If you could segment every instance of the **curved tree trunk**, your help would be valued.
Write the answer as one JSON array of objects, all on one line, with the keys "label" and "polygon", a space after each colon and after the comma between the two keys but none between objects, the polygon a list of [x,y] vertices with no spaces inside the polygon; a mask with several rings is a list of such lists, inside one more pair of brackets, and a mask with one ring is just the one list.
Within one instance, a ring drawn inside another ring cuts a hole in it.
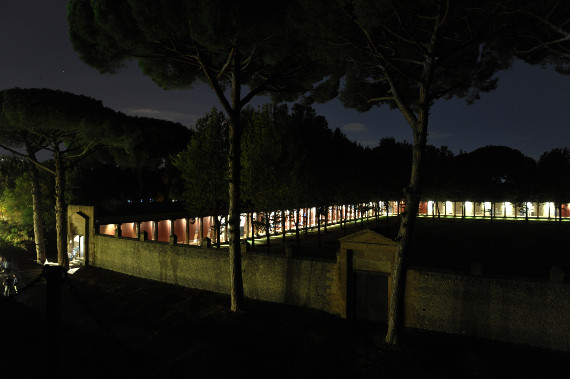
[{"label": "curved tree trunk", "polygon": [[425,151],[426,147],[428,122],[430,105],[429,90],[432,76],[434,59],[432,57],[427,59],[424,65],[424,70],[419,88],[419,97],[417,118],[406,105],[399,104],[413,132],[413,142],[412,165],[409,184],[404,190],[406,205],[405,210],[402,214],[400,226],[397,238],[397,251],[394,258],[392,270],[391,287],[388,315],[388,327],[385,342],[394,345],[398,343],[398,337],[403,324],[403,313],[406,276],[406,260],[417,217],[421,195],[421,177]]},{"label": "curved tree trunk", "polygon": [[406,269],[406,259],[417,217],[420,195],[420,175],[426,141],[427,119],[425,125],[418,133],[414,133],[414,139],[412,169],[410,182],[404,193],[407,205],[405,210],[401,215],[401,221],[398,233],[397,240],[398,245],[394,260],[392,272],[392,283],[389,306],[388,323],[388,329],[386,337],[386,342],[390,344],[397,344],[399,331],[403,323],[403,299],[405,291]]},{"label": "curved tree trunk", "polygon": [[[46,260],[46,254],[44,237],[43,212],[41,198],[41,192],[39,178],[39,171],[35,164],[30,163],[29,166],[32,188],[33,212],[33,218],[34,238],[36,250],[36,262],[43,264]],[[27,141],[25,145],[28,156],[31,160],[36,161],[35,153]]]}]

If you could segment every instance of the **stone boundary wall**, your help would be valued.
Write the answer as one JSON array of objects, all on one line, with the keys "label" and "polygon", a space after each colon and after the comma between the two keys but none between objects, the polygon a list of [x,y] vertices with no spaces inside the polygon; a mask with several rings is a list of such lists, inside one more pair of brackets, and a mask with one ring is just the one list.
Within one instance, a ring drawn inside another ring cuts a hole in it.
[{"label": "stone boundary wall", "polygon": [[[163,242],[147,241],[97,234],[93,237],[95,244],[91,257],[91,265],[130,275],[203,290],[230,294],[229,254],[228,249],[203,248],[199,246],[171,244]],[[282,256],[247,252],[242,255],[242,265],[245,297],[254,299],[288,304],[321,310],[340,315],[339,304],[333,300],[340,287],[337,271],[339,265],[335,262],[293,258]]]},{"label": "stone boundary wall", "polygon": [[546,282],[505,279],[424,271],[417,269],[407,271],[405,302],[405,326],[420,329],[467,335],[552,349],[570,351],[570,285],[559,280],[553,280]]},{"label": "stone boundary wall", "polygon": [[[413,328],[479,337],[557,350],[570,351],[570,284],[564,280],[563,273],[548,282],[493,278],[474,275],[438,272],[409,268],[406,280],[404,326]],[[92,237],[91,265],[135,276],[218,293],[229,293],[229,254],[227,249],[202,248],[197,246],[172,244],[96,234]],[[347,314],[348,291],[347,280],[352,274],[347,269],[346,254],[338,254],[336,262],[330,261],[294,258],[284,256],[247,252],[243,254],[242,263],[245,296],[254,299],[300,306],[324,311],[344,318]],[[362,260],[361,253],[355,251],[354,258]]]}]

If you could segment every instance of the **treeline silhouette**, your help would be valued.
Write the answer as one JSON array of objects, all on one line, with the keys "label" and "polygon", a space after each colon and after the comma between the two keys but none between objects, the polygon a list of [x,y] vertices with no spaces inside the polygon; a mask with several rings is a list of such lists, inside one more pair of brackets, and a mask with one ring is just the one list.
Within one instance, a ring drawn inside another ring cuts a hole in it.
[{"label": "treeline silhouette", "polygon": [[[412,145],[405,141],[397,141],[392,137],[382,138],[376,147],[365,147],[351,140],[339,129],[331,130],[325,118],[317,114],[312,107],[296,104],[291,107],[283,105],[247,109],[242,150],[242,203],[247,211],[265,212],[271,210],[296,209],[309,206],[322,207],[335,204],[354,204],[372,201],[401,200],[403,191],[409,181],[412,158]],[[211,214],[214,199],[219,210],[227,207],[227,151],[208,140],[220,136],[211,132],[217,122],[221,133],[227,133],[227,121],[221,112],[214,110],[198,121],[193,129],[190,143],[185,148],[178,144],[165,147],[155,159],[161,165],[129,167],[118,164],[98,164],[93,160],[69,174],[70,202],[99,205],[102,211],[111,213],[140,210],[168,209]],[[455,154],[445,146],[427,146],[421,200],[480,201],[549,201],[561,203],[570,202],[570,149],[556,148],[543,153],[537,161],[507,146],[485,146],[472,151]],[[220,188],[215,199],[211,197],[211,191],[198,191],[196,187],[206,183]],[[189,178],[197,179],[189,186]],[[198,159],[198,154],[208,159]]]}]

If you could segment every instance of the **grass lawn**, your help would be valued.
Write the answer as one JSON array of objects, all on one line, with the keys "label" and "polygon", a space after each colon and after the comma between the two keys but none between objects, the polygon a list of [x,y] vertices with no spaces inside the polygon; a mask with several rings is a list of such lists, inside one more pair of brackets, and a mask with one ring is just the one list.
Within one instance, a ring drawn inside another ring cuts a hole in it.
[{"label": "grass lawn", "polygon": [[[570,276],[570,222],[508,220],[472,219],[419,217],[417,224],[408,261],[409,266],[464,272],[469,272],[472,262],[479,262],[483,267],[484,275],[548,280],[550,267],[559,266]],[[307,234],[301,232],[301,255],[329,259],[336,259],[336,253],[340,246],[338,239],[344,235],[339,226],[334,225],[321,235],[321,248],[318,247],[317,231],[312,231]],[[368,227],[389,238],[396,239],[399,223],[397,216],[364,222],[349,223],[346,235]],[[281,237],[272,237],[270,253],[284,254],[284,247]],[[258,239],[256,243],[256,251],[266,252],[265,239]],[[286,244],[295,244],[295,235],[288,235]]]}]

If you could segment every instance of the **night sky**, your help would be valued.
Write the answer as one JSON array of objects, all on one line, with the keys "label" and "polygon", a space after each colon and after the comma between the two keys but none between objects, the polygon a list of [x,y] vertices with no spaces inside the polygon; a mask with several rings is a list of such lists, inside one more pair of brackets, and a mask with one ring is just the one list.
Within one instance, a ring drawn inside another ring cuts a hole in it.
[{"label": "night sky", "polygon": [[[0,89],[16,87],[29,88],[35,87],[59,89],[89,96],[102,101],[105,106],[128,114],[167,119],[189,126],[215,106],[221,109],[212,91],[204,84],[193,89],[165,91],[155,85],[150,78],[142,75],[135,62],[117,75],[104,75],[83,63],[73,49],[68,39],[66,18],[66,0],[0,0],[0,44],[2,51],[0,62]],[[482,99],[470,107],[460,100],[442,101],[433,106],[430,122],[428,143],[438,146],[447,145],[455,154],[462,150],[467,152],[486,145],[506,145],[536,159],[544,152],[553,148],[570,146],[570,121],[567,114],[570,107],[570,77],[557,74],[552,70],[517,63],[511,70],[499,73],[499,90],[482,95]],[[398,140],[412,141],[411,131],[399,111],[381,107],[362,114],[344,107],[337,101],[315,106],[318,113],[326,117],[331,128],[341,128],[349,138],[366,146],[376,146],[382,137],[394,137]],[[262,104],[268,99],[258,98],[253,104]]]}]

